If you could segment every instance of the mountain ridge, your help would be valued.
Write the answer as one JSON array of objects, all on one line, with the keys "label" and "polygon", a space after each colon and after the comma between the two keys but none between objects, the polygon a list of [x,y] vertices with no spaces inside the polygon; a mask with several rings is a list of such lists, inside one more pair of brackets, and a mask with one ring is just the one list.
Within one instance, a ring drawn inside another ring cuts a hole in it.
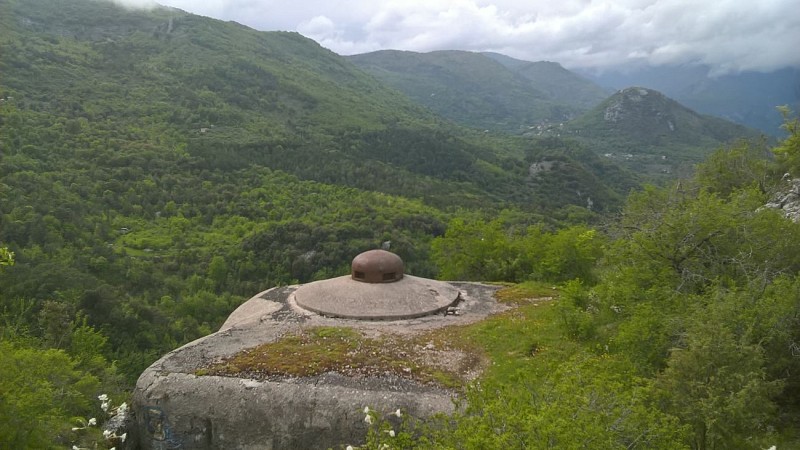
[{"label": "mountain ridge", "polygon": [[589,145],[597,152],[615,160],[632,169],[649,173],[674,174],[688,175],[693,165],[701,161],[714,150],[729,144],[738,139],[760,139],[762,135],[758,131],[723,119],[698,113],[657,91],[641,87],[630,87],[617,92],[591,110],[555,131],[572,136]]},{"label": "mountain ridge", "polygon": [[607,70],[602,72],[581,69],[579,73],[602,86],[618,89],[635,85],[657,90],[698,112],[712,115],[757,129],[772,136],[781,136],[783,119],[776,107],[786,105],[795,111],[800,110],[800,69],[787,67],[764,73],[749,71],[727,74],[712,74],[710,67],[699,65],[684,65],[643,68],[626,71]]},{"label": "mountain ridge", "polygon": [[483,52],[488,56],[529,80],[539,89],[543,91],[552,99],[557,99],[573,107],[585,110],[593,107],[606,98],[612,92],[597,85],[588,78],[565,68],[558,62],[546,61],[538,61],[534,62],[515,59],[499,53]]},{"label": "mountain ridge", "polygon": [[563,121],[573,117],[604,98],[599,87],[594,87],[591,82],[567,71],[560,66],[540,65],[536,63],[526,63],[514,70],[501,58],[488,54],[464,51],[437,51],[425,53],[389,50],[382,50],[365,54],[348,56],[348,60],[440,115],[461,124],[475,128],[511,132],[518,132],[533,124]]}]

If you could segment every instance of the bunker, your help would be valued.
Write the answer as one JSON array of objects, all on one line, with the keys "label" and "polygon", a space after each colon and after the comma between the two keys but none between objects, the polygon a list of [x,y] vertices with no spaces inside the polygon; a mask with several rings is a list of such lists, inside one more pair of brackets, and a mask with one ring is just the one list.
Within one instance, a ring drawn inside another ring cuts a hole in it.
[{"label": "bunker", "polygon": [[[271,288],[256,295],[237,308],[218,331],[173,350],[146,369],[138,380],[132,400],[134,418],[133,445],[143,449],[210,449],[233,448],[261,449],[337,448],[348,444],[359,445],[365,436],[364,407],[388,411],[399,410],[419,418],[453,411],[453,398],[459,395],[459,390],[420,380],[413,372],[372,370],[368,374],[333,370],[302,377],[271,371],[269,376],[257,376],[250,372],[217,374],[209,369],[262,346],[325,327],[346,330],[371,339],[392,337],[385,342],[410,341],[433,330],[480,321],[491,314],[506,309],[494,300],[495,287],[476,283],[436,281],[407,274],[401,257],[385,250],[369,250],[353,258],[350,274],[306,284]],[[479,374],[481,369],[475,360],[457,351],[428,344],[414,347],[419,356],[430,364],[457,367],[466,373]],[[315,361],[298,360],[292,363],[313,365]]]}]

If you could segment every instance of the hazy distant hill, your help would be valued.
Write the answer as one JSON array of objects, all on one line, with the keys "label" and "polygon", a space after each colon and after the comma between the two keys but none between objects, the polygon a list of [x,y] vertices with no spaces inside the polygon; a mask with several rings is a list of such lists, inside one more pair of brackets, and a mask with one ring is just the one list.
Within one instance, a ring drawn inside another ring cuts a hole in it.
[{"label": "hazy distant hill", "polygon": [[581,76],[562,67],[559,63],[546,61],[532,62],[514,59],[505,55],[488,52],[484,54],[504,65],[516,73],[531,81],[532,85],[546,94],[549,99],[583,110],[594,107],[614,91],[608,90]]},{"label": "hazy distant hill", "polygon": [[599,102],[606,96],[602,89],[553,63],[524,63],[516,68],[510,58],[496,55],[458,51],[441,51],[421,53],[388,50],[347,57],[350,61],[437,113],[458,123],[476,128],[518,132],[538,123],[563,122]]},{"label": "hazy distant hill", "polygon": [[441,51],[426,53],[387,50],[347,57],[350,61],[440,115],[461,124],[482,129],[513,131],[519,130],[530,124],[553,120],[563,120],[571,111],[550,101],[545,93],[539,91],[523,78],[513,73],[497,62],[481,54],[461,51]]},{"label": "hazy distant hill", "polygon": [[609,158],[645,173],[659,172],[669,174],[679,170],[686,170],[714,150],[741,138],[759,138],[760,132],[716,117],[698,114],[657,91],[638,87],[632,87],[617,92],[590,111],[560,128],[552,128],[545,133],[575,136],[593,149]]},{"label": "hazy distant hill", "polygon": [[600,73],[582,72],[582,74],[601,85],[619,89],[631,86],[640,86],[655,89],[691,108],[699,112],[720,117],[761,130],[771,135],[781,135],[782,118],[775,107],[781,105],[788,105],[795,111],[800,110],[800,70],[795,68],[786,68],[768,73],[745,72],[714,77],[708,75],[711,68],[703,66],[663,66],[623,72],[609,71]]}]

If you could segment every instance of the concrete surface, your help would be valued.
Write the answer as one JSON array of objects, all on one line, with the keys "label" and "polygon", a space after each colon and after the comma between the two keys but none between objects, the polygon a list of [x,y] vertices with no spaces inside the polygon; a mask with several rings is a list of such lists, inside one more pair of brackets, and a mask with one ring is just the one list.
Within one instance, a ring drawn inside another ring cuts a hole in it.
[{"label": "concrete surface", "polygon": [[294,295],[297,304],[303,308],[329,317],[348,318],[366,320],[391,320],[415,318],[438,313],[453,305],[458,301],[459,291],[448,283],[406,275],[402,279],[389,283],[375,284],[353,280],[349,275],[331,279],[313,282],[299,287]]},{"label": "concrete surface", "polygon": [[279,339],[282,335],[315,326],[347,326],[372,335],[387,333],[411,335],[432,329],[476,322],[506,308],[495,301],[493,294],[497,288],[476,283],[453,283],[453,288],[461,294],[450,313],[381,322],[325,317],[299,307],[295,298],[299,286],[278,287],[260,293],[237,308],[217,332],[192,342],[167,354],[148,368],[139,379],[131,402],[136,425],[129,435],[141,449],[320,449],[359,444],[365,435],[364,406],[388,412],[400,409],[419,418],[453,411],[453,399],[458,393],[395,376],[369,376],[351,378],[335,373],[303,378],[280,377],[261,381],[243,378],[195,375],[199,370],[243,350]]}]

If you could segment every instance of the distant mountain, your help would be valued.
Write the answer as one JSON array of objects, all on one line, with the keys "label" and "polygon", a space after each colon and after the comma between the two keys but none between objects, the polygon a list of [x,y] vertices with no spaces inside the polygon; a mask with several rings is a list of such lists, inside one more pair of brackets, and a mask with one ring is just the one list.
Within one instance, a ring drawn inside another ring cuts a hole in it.
[{"label": "distant mountain", "polygon": [[709,114],[762,130],[766,133],[775,136],[781,135],[780,126],[783,120],[775,106],[788,105],[795,111],[800,110],[800,68],[786,68],[768,73],[746,72],[716,76],[709,75],[711,68],[704,66],[664,66],[621,72],[611,70],[600,73],[588,71],[580,72],[586,77],[603,86],[619,89],[631,86],[641,86],[658,90],[700,113]]},{"label": "distant mountain", "polygon": [[550,99],[583,110],[594,107],[614,91],[603,88],[588,79],[566,69],[558,63],[546,61],[532,62],[520,60],[496,53],[483,53],[504,65],[516,73],[531,81],[532,85],[544,93]]},{"label": "distant mountain", "polygon": [[[297,33],[263,32],[169,8],[134,10],[100,0],[0,0],[0,245],[15,252],[15,264],[0,271],[0,310],[38,324],[39,316],[56,325],[29,328],[55,344],[46,328],[68,333],[83,322],[108,334],[107,356],[128,377],[134,378],[153,360],[179,344],[212,332],[240,301],[269,286],[294,284],[348,273],[353,256],[389,240],[409,273],[429,277],[437,275],[430,254],[432,240],[446,231],[448,221],[457,216],[485,216],[509,209],[522,225],[573,223],[597,219],[597,213],[617,211],[635,177],[606,161],[556,149],[533,153],[531,139],[469,129],[447,122],[346,60]],[[560,161],[541,174],[530,171],[539,158]],[[522,85],[526,82],[485,56],[477,56]]]},{"label": "distant mountain", "polygon": [[[540,208],[538,187],[528,185],[523,140],[468,130],[447,122],[334,53],[294,32],[259,32],[239,24],[197,16],[175,9],[130,10],[106,1],[76,0],[31,0],[23,2],[0,0],[0,55],[0,98],[4,99],[3,124],[8,132],[0,143],[4,176],[33,168],[40,171],[101,170],[114,180],[124,170],[131,182],[140,182],[144,169],[195,176],[199,185],[213,174],[224,175],[256,166],[285,172],[301,179],[419,199],[437,207]],[[416,60],[430,80],[443,80],[437,87],[459,87],[438,97],[462,102],[464,111],[481,112],[488,105],[531,117],[541,106],[543,118],[572,109],[550,103],[524,79],[485,55],[463,52],[422,55],[391,52],[377,55],[376,59],[396,72]],[[107,196],[123,196],[131,186],[114,182]],[[619,204],[609,201],[602,208],[611,210]],[[430,99],[430,85],[420,89]]]},{"label": "distant mountain", "polygon": [[530,124],[553,120],[562,120],[573,111],[568,108],[560,107],[549,100],[545,94],[537,90],[526,80],[510,71],[504,66],[481,54],[461,51],[441,51],[426,53],[387,50],[347,57],[351,62],[443,117],[473,128],[509,131],[517,131]]},{"label": "distant mountain", "polygon": [[[295,32],[258,32],[238,24],[192,15],[176,9],[128,10],[109,2],[34,0],[22,2],[3,2],[0,72],[0,95],[11,98],[20,115],[37,115],[36,124],[69,123],[74,131],[87,135],[87,142],[110,142],[94,150],[97,163],[140,159],[143,152],[166,152],[178,148],[192,159],[192,166],[215,170],[236,170],[256,165],[281,170],[305,179],[427,199],[438,204],[503,203],[505,192],[513,192],[522,178],[500,170],[498,165],[506,156],[496,153],[492,146],[477,146],[464,140],[464,131],[448,124],[333,53]],[[65,168],[78,160],[61,161]]]},{"label": "distant mountain", "polygon": [[569,135],[585,142],[592,149],[641,173],[654,173],[673,174],[677,171],[686,171],[714,150],[741,138],[757,139],[760,135],[759,131],[715,117],[697,113],[657,91],[639,87],[631,87],[619,91],[585,114],[559,128],[551,128],[543,134]]},{"label": "distant mountain", "polygon": [[602,100],[606,95],[600,88],[553,63],[526,63],[516,65],[513,59],[495,54],[485,54],[460,51],[440,51],[423,53],[387,50],[347,57],[350,61],[443,117],[474,128],[518,132],[536,124],[565,121]]}]

